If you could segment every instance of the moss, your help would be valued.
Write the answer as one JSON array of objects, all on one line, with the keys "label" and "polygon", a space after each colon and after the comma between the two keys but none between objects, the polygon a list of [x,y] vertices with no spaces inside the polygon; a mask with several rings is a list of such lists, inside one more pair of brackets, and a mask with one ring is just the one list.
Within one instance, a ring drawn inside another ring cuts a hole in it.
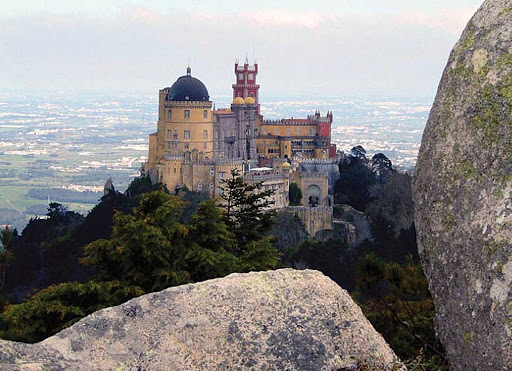
[{"label": "moss", "polygon": [[498,15],[498,17],[500,17],[504,16],[508,14],[512,11],[512,7],[510,7],[503,9]]},{"label": "moss", "polygon": [[448,214],[443,220],[442,223],[444,232],[447,232],[453,229],[455,222],[454,216],[452,214]]},{"label": "moss", "polygon": [[503,276],[503,265],[500,261],[500,264],[499,262],[496,268],[496,272],[501,276]]},{"label": "moss", "polygon": [[464,336],[464,344],[468,346],[473,345],[476,340],[476,334],[473,332],[469,332],[471,333],[465,333]]},{"label": "moss", "polygon": [[476,171],[474,167],[471,162],[466,160],[467,161],[463,161],[460,165],[460,170],[463,176],[466,180],[474,177],[476,172]]},{"label": "moss", "polygon": [[512,102],[512,73],[510,73],[502,79],[500,86],[500,93],[510,102]]},{"label": "moss", "polygon": [[473,32],[474,32],[474,26],[470,25],[469,24],[467,30],[465,33],[464,38],[462,41],[462,48],[463,50],[467,50],[473,46],[475,42],[475,36]]},{"label": "moss", "polygon": [[488,241],[484,242],[483,247],[483,251],[486,255],[489,260],[493,258],[494,256],[507,247],[507,243],[503,241],[499,242],[492,240],[493,241]]}]

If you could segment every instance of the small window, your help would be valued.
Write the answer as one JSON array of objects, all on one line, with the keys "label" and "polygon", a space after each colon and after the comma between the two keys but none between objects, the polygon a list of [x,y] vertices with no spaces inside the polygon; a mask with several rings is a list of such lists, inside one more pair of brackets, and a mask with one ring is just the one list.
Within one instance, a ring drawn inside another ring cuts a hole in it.
[{"label": "small window", "polygon": [[278,135],[279,133],[279,128],[276,128],[275,130],[275,134]]},{"label": "small window", "polygon": [[207,149],[207,143],[204,143],[203,146],[204,149]]},{"label": "small window", "polygon": [[210,176],[214,176],[214,172],[215,174],[214,169],[213,167],[211,168],[210,169]]},{"label": "small window", "polygon": [[312,129],[309,130],[309,135],[312,136],[314,135],[314,130]]},{"label": "small window", "polygon": [[254,93],[252,91],[250,94],[250,97],[254,97]]},{"label": "small window", "polygon": [[198,187],[197,187],[200,192],[202,189],[202,183],[198,183]]},{"label": "small window", "polygon": [[172,144],[172,148],[175,149],[177,148],[177,143],[173,142]]},{"label": "small window", "polygon": [[290,135],[291,134],[291,130],[289,129],[287,129],[286,132],[287,135]]},{"label": "small window", "polygon": [[175,175],[177,171],[176,170],[178,169],[174,168],[174,173]]},{"label": "small window", "polygon": [[189,149],[189,145],[187,142],[185,145],[185,149]]},{"label": "small window", "polygon": [[178,139],[178,133],[176,129],[174,130],[173,139],[176,140]]},{"label": "small window", "polygon": [[172,112],[170,109],[168,112],[168,119],[172,119]]},{"label": "small window", "polygon": [[185,130],[184,133],[184,138],[186,139],[190,139],[190,132],[189,130]]},{"label": "small window", "polygon": [[208,139],[208,130],[203,130],[203,139]]},{"label": "small window", "polygon": [[203,116],[204,118],[208,118],[208,111],[206,110],[203,111]]},{"label": "small window", "polygon": [[214,187],[214,184],[212,183],[210,183],[209,186],[210,191],[213,191]]},{"label": "small window", "polygon": [[167,142],[167,149],[170,149],[171,145],[171,142]]},{"label": "small window", "polygon": [[171,130],[167,130],[167,139],[170,140],[171,138],[172,131]]},{"label": "small window", "polygon": [[301,129],[297,129],[297,134],[300,135],[301,135]]},{"label": "small window", "polygon": [[263,129],[263,134],[266,135],[267,135],[268,131],[267,133],[267,129]]},{"label": "small window", "polygon": [[185,110],[184,113],[184,118],[186,118],[186,119],[190,118],[190,110]]},{"label": "small window", "polygon": [[225,172],[220,172],[219,175],[220,180],[221,179],[225,179]]}]

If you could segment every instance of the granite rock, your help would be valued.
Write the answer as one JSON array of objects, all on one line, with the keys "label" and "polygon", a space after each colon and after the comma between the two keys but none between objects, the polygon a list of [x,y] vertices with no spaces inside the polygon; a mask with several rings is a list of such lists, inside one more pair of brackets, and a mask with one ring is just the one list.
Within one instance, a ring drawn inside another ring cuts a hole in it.
[{"label": "granite rock", "polygon": [[25,344],[0,340],[0,370],[72,369],[77,370],[114,369],[125,370],[315,370],[352,369],[359,362],[383,365],[385,370],[397,361],[393,352],[364,316],[347,292],[318,271],[285,269],[275,271],[230,275],[224,278],[176,287],[135,298],[119,306],[98,311],[57,334],[37,344]]},{"label": "granite rock", "polygon": [[453,370],[512,370],[512,114],[512,0],[487,0],[471,19],[450,55],[424,132],[414,180],[415,217],[420,255],[436,305],[436,330],[447,351]]}]

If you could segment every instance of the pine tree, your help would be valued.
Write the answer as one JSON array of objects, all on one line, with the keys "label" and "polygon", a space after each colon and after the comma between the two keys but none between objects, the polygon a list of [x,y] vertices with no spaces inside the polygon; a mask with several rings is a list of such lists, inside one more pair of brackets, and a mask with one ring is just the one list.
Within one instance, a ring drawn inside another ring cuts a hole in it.
[{"label": "pine tree", "polygon": [[263,190],[262,182],[251,184],[245,182],[238,169],[232,169],[230,179],[224,180],[221,189],[221,205],[224,210],[223,220],[228,228],[234,235],[240,247],[248,242],[258,240],[267,233],[273,224],[273,219],[275,215],[274,211],[269,209],[275,202],[270,199],[275,192],[273,189]]}]

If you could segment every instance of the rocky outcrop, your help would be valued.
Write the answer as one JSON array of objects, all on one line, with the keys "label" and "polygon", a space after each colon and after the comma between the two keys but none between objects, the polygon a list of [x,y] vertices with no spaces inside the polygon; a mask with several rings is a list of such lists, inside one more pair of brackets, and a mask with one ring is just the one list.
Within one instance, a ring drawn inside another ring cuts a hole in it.
[{"label": "rocky outcrop", "polygon": [[436,325],[438,334],[445,347],[454,370],[512,370],[512,178],[512,0],[487,0],[471,20],[449,57],[423,137],[414,180],[415,217],[420,253],[436,305]]},{"label": "rocky outcrop", "polygon": [[0,370],[74,369],[79,370],[113,369],[132,370],[235,370],[241,369],[324,370],[355,366],[358,361],[384,365],[386,370],[397,358],[382,338],[373,328],[347,293],[328,278],[316,271],[300,271],[286,269],[276,271],[231,275],[224,278],[172,288],[131,300],[122,305],[96,312],[50,338],[37,344],[28,344],[0,341]]}]

